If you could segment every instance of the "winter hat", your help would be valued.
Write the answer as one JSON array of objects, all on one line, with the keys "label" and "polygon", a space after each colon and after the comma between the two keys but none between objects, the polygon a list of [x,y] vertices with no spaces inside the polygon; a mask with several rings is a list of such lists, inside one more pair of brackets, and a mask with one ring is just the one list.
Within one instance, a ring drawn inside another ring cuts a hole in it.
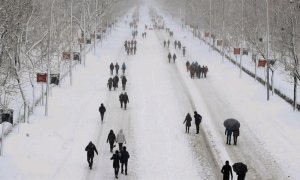
[{"label": "winter hat", "polygon": [[194,111],[194,114],[197,114],[197,111]]}]

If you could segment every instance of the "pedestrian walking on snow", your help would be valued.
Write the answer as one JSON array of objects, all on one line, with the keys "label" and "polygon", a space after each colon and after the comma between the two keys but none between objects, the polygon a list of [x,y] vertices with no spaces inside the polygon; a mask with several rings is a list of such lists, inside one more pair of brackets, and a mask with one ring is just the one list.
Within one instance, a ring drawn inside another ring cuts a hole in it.
[{"label": "pedestrian walking on snow", "polygon": [[170,42],[170,40],[168,40],[167,43],[168,48],[169,48]]},{"label": "pedestrian walking on snow", "polygon": [[186,128],[186,133],[189,133],[189,129],[191,125],[192,118],[190,114],[188,112],[186,116],[186,117],[183,123],[184,124],[185,122]]},{"label": "pedestrian walking on snow", "polygon": [[94,153],[95,151],[98,156],[98,152],[95,146],[92,142],[91,140],[87,146],[86,145],[85,151],[87,151],[87,159],[90,169],[92,169],[93,163]]},{"label": "pedestrian walking on snow", "polygon": [[175,39],[174,44],[175,50],[177,47],[177,39],[176,41]]},{"label": "pedestrian walking on snow", "polygon": [[124,143],[126,144],[126,139],[122,129],[121,128],[118,134],[117,133],[116,142],[118,143],[119,147],[119,151],[121,151]]},{"label": "pedestrian walking on snow", "polygon": [[119,65],[116,61],[115,67],[116,73],[116,75],[118,75]]},{"label": "pedestrian walking on snow", "polygon": [[114,65],[115,64],[111,63],[110,66],[111,75],[113,75]]},{"label": "pedestrian walking on snow", "polygon": [[119,96],[119,100],[120,102],[121,108],[123,108],[124,96],[124,94],[122,92]]},{"label": "pedestrian walking on snow", "polygon": [[239,135],[239,129],[233,131],[234,145],[237,145],[237,138]]},{"label": "pedestrian walking on snow", "polygon": [[182,50],[183,52],[183,57],[185,57],[186,51],[186,47],[184,46]]},{"label": "pedestrian walking on snow", "polygon": [[109,90],[110,92],[113,84],[113,79],[110,77],[108,80],[107,86],[109,87]]},{"label": "pedestrian walking on snow", "polygon": [[125,92],[123,96],[124,107],[125,111],[127,107],[127,103],[129,103],[129,99],[127,93]]},{"label": "pedestrian walking on snow", "polygon": [[223,174],[223,180],[229,180],[231,174],[231,179],[233,179],[232,170],[231,166],[229,165],[229,161],[226,161],[224,166],[223,166],[221,171]]},{"label": "pedestrian walking on snow", "polygon": [[172,55],[170,53],[169,51],[168,58],[170,64],[170,61],[172,57]]},{"label": "pedestrian walking on snow", "polygon": [[230,144],[229,145],[231,144],[231,140],[232,130],[226,129],[225,131],[225,135],[227,135],[227,140],[226,144]]},{"label": "pedestrian walking on snow", "polygon": [[190,63],[187,59],[186,65],[187,73],[189,71],[190,65]]},{"label": "pedestrian walking on snow", "polygon": [[202,118],[202,116],[201,115],[196,112],[198,111],[195,111],[194,114],[195,123],[196,127],[196,134],[199,134],[199,126],[201,122]]},{"label": "pedestrian walking on snow", "polygon": [[177,57],[175,53],[173,55],[173,61],[175,64],[175,61]]},{"label": "pedestrian walking on snow", "polygon": [[121,156],[118,150],[117,149],[111,158],[112,161],[113,159],[113,165],[115,176],[115,178],[118,178],[118,174],[120,166],[120,158]]},{"label": "pedestrian walking on snow", "polygon": [[127,151],[125,146],[123,146],[123,148],[121,152],[121,156],[120,160],[121,164],[121,172],[123,175],[124,171],[124,164],[125,166],[125,175],[127,175],[127,170],[128,160],[130,157],[129,153]]},{"label": "pedestrian walking on snow", "polygon": [[125,74],[126,66],[126,65],[123,61],[122,68],[123,76]]},{"label": "pedestrian walking on snow", "polygon": [[104,116],[105,111],[106,113],[106,109],[104,105],[103,104],[102,102],[99,108],[99,110],[101,118],[101,122],[103,122]]},{"label": "pedestrian walking on snow", "polygon": [[116,137],[113,131],[114,130],[110,130],[110,131],[107,138],[107,143],[111,144],[110,145],[110,152],[112,153],[113,152],[113,148],[115,147],[114,143],[116,142]]},{"label": "pedestrian walking on snow", "polygon": [[126,86],[127,80],[125,76],[124,76],[122,76],[121,79],[122,84],[122,88],[124,91]]}]

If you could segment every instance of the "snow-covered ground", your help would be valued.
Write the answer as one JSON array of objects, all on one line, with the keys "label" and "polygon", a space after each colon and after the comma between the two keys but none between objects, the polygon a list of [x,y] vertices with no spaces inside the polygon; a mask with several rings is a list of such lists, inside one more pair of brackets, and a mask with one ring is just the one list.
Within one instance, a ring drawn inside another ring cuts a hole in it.
[{"label": "snow-covered ground", "polygon": [[[124,40],[131,40],[131,31],[122,19],[116,28],[102,45],[97,46],[96,55],[88,54],[86,67],[78,66],[74,72],[74,83],[71,87],[66,80],[59,88],[53,88],[50,99],[48,117],[43,116],[44,112],[43,107],[38,107],[31,117],[30,124],[22,124],[19,131],[15,129],[5,138],[4,155],[0,157],[0,179],[113,179],[114,177],[109,146],[106,142],[107,136],[111,128],[116,133],[123,128],[127,141],[126,146],[130,154],[128,176],[120,175],[119,179],[221,179],[220,169],[226,159],[231,163],[242,162],[248,165],[247,179],[300,179],[300,130],[300,113],[296,112],[284,101],[275,95],[267,102],[265,96],[265,88],[251,78],[245,75],[239,78],[237,68],[229,62],[220,62],[220,55],[215,52],[208,52],[208,47],[194,38],[190,32],[183,31],[180,26],[169,17],[165,17],[165,21],[170,29],[174,31],[174,37],[170,38],[171,44],[170,49],[164,48],[162,42],[170,37],[163,31],[147,30],[147,38],[142,38],[141,34],[145,24],[151,25],[147,8],[143,7],[140,11],[140,21],[136,55],[126,55],[123,46]],[[130,100],[127,111],[120,108],[118,97],[121,92],[121,87],[114,91],[108,91],[107,80],[110,76],[109,67],[110,62],[126,63],[127,67],[126,76],[128,80],[126,91]],[[240,121],[241,127],[237,146],[230,146],[225,144],[223,120],[234,117]],[[191,79],[185,68],[186,59],[196,60],[202,65],[207,65],[209,69],[208,77],[204,79]],[[187,112],[193,113],[196,109],[203,117],[201,125],[200,134],[195,134],[195,128],[192,123],[190,134],[186,134],[183,121]],[[89,170],[84,149],[91,139],[99,150],[99,155],[95,156],[93,169]],[[183,58],[180,51],[173,48],[174,39],[180,40],[187,49],[187,57]],[[107,110],[103,123],[101,123],[98,108],[101,102],[105,104]],[[167,55],[168,51],[176,52],[178,59],[175,64],[167,61]]]}]

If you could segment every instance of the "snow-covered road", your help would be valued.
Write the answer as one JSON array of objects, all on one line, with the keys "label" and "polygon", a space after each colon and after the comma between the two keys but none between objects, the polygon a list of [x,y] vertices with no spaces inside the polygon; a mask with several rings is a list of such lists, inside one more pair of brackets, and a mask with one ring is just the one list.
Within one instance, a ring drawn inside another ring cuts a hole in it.
[{"label": "snow-covered road", "polygon": [[[247,179],[296,179],[300,177],[299,172],[299,132],[300,124],[296,120],[300,118],[298,114],[289,111],[289,107],[285,102],[274,96],[269,104],[262,100],[264,97],[261,92],[265,92],[263,87],[248,77],[238,78],[238,70],[228,62],[221,63],[219,54],[212,52],[208,53],[208,47],[200,44],[189,32],[183,31],[179,25],[166,16],[165,22],[174,32],[174,37],[170,38],[164,31],[146,30],[147,38],[140,37],[145,25],[152,26],[147,7],[141,7],[140,14],[139,33],[137,39],[137,55],[127,55],[124,50],[123,44],[125,40],[131,40],[131,30],[125,20],[130,21],[133,10],[129,12],[127,18],[120,19],[118,25],[96,50],[96,56],[92,52],[87,55],[87,67],[78,66],[74,72],[74,83],[71,87],[66,79],[59,88],[53,88],[50,99],[49,108],[49,117],[43,117],[43,107],[37,107],[30,120],[31,124],[21,124],[20,133],[15,129],[5,140],[4,156],[0,157],[0,179],[114,179],[109,143],[105,143],[108,134],[111,129],[117,134],[119,130],[123,128],[127,141],[126,146],[130,154],[128,176],[120,175],[118,179],[156,179],[160,180],[189,179],[221,179],[220,169],[226,159],[231,163],[242,162],[248,165]],[[120,108],[119,95],[122,91],[120,87],[115,91],[109,91],[107,87],[107,81],[110,76],[109,67],[110,62],[121,64],[125,62],[127,66],[126,75],[128,81],[126,89],[130,101],[126,111]],[[223,121],[230,117],[237,118],[241,123],[241,135],[236,146],[225,144]],[[187,59],[191,61],[197,60],[201,65],[207,65],[209,70],[207,79],[191,79],[185,68],[185,63]],[[183,122],[187,112],[192,114],[196,109],[203,117],[199,134],[195,134],[195,126],[193,120],[190,134],[186,134]],[[86,153],[84,149],[91,139],[99,150],[99,155],[95,156],[93,170],[89,169],[86,160]],[[174,39],[180,40],[187,48],[187,57],[182,57],[180,51],[173,48]],[[98,108],[101,102],[105,104],[107,111],[101,124]],[[176,52],[178,58],[176,63],[168,63],[167,56],[170,50],[172,54]],[[170,49],[163,47],[162,43],[164,39],[171,39]],[[282,117],[288,117],[288,121],[282,121]],[[286,158],[287,163],[283,164]]]}]

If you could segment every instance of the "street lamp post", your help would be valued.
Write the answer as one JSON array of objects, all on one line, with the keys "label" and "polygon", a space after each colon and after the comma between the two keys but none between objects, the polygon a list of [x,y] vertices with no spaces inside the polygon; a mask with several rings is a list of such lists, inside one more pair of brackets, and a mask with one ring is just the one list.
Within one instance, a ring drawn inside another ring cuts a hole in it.
[{"label": "street lamp post", "polygon": [[48,116],[48,109],[49,99],[50,83],[50,54],[51,38],[52,19],[52,11],[55,0],[53,0],[51,5],[50,14],[49,29],[48,36],[49,34],[48,41],[48,50],[47,67],[47,78],[46,95],[46,99],[45,112],[45,116]]},{"label": "street lamp post", "polygon": [[269,91],[270,87],[269,82],[269,71],[270,67],[269,60],[269,9],[268,0],[266,0],[267,6],[267,46],[266,55],[267,75],[267,100],[269,100]]}]

